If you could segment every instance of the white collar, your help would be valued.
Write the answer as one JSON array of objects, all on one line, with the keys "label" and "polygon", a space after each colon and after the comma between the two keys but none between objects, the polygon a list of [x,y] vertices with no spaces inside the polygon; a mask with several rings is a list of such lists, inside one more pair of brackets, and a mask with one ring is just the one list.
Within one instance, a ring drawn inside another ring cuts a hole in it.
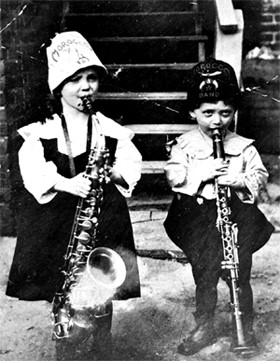
[{"label": "white collar", "polygon": [[[185,150],[189,155],[197,157],[195,158],[203,159],[207,158],[213,154],[213,143],[210,137],[206,135],[198,128],[180,136],[177,141],[181,148]],[[224,141],[224,149],[226,154],[238,156],[243,150],[254,142],[254,140],[246,138],[231,132],[227,131]]]}]

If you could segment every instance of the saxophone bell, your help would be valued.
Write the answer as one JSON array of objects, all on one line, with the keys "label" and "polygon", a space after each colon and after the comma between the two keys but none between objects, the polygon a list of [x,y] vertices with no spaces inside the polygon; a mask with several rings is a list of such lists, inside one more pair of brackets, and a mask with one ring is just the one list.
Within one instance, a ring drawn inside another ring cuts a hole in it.
[{"label": "saxophone bell", "polygon": [[98,284],[106,288],[116,288],[122,285],[125,280],[126,276],[126,267],[124,262],[120,255],[116,252],[109,248],[105,247],[96,247],[89,255],[87,261],[87,270],[92,279]]}]

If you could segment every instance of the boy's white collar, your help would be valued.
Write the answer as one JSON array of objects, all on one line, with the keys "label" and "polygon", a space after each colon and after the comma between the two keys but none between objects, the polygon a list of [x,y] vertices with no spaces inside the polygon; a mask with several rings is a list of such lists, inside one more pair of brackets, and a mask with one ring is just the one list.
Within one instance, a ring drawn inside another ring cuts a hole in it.
[{"label": "boy's white collar", "polygon": [[[210,157],[213,153],[213,143],[210,137],[206,136],[198,127],[196,130],[188,132],[179,137],[177,140],[181,148],[186,150],[187,153],[198,158],[202,159]],[[228,130],[224,139],[224,148],[226,154],[236,156],[240,154],[247,147],[255,141],[247,138],[245,138],[235,133],[233,133]]]}]

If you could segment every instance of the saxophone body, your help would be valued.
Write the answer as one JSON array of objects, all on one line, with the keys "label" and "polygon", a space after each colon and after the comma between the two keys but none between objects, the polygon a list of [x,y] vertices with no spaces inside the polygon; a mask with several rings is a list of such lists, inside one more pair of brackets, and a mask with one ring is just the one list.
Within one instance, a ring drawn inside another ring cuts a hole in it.
[{"label": "saxophone body", "polygon": [[[118,253],[107,247],[98,247],[98,227],[99,217],[102,205],[103,195],[103,189],[108,180],[108,172],[110,160],[110,156],[109,152],[105,147],[104,138],[90,151],[84,176],[91,180],[91,189],[87,198],[79,198],[69,241],[66,252],[64,256],[64,266],[62,272],[64,278],[64,282],[54,297],[52,306],[53,330],[53,339],[59,339],[69,337],[74,326],[73,319],[75,315],[75,308],[72,304],[73,301],[72,294],[77,287],[79,292],[79,283],[83,275],[87,274],[92,282],[94,287],[98,288],[98,285],[108,289],[114,289],[118,287],[124,282],[126,275],[126,270],[124,262]],[[105,312],[106,307],[101,303],[96,309],[99,315]],[[85,100],[85,107],[90,108],[90,103],[88,99]],[[99,129],[99,136],[103,136]]]},{"label": "saxophone body", "polygon": [[[222,269],[229,270],[232,293],[232,311],[235,323],[235,327],[237,335],[237,345],[233,350],[237,352],[247,351],[242,322],[239,298],[238,275],[239,268],[238,249],[238,241],[237,243],[238,229],[237,224],[234,224],[231,220],[231,209],[229,204],[231,195],[230,187],[218,184],[217,180],[215,180],[215,187],[217,211],[217,227],[220,233],[222,242],[224,258],[221,265]],[[225,160],[225,155],[221,133],[218,129],[214,129],[212,134],[213,138],[213,144],[214,158],[221,158]]]}]

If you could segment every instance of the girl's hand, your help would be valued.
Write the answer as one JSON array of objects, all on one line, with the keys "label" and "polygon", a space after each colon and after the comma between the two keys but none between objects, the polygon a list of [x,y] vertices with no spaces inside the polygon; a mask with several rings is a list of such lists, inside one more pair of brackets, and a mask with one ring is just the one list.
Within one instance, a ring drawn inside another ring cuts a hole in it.
[{"label": "girl's hand", "polygon": [[91,180],[83,176],[84,173],[81,173],[76,176],[72,178],[68,179],[69,178],[64,178],[57,183],[54,187],[54,190],[58,191],[65,192],[84,198],[86,198],[88,195],[91,189]]},{"label": "girl's hand", "polygon": [[216,158],[218,159],[213,159],[213,160],[208,169],[205,169],[202,180],[204,182],[206,182],[215,178],[221,176],[227,175],[228,173],[229,162],[224,160],[220,158]]}]

